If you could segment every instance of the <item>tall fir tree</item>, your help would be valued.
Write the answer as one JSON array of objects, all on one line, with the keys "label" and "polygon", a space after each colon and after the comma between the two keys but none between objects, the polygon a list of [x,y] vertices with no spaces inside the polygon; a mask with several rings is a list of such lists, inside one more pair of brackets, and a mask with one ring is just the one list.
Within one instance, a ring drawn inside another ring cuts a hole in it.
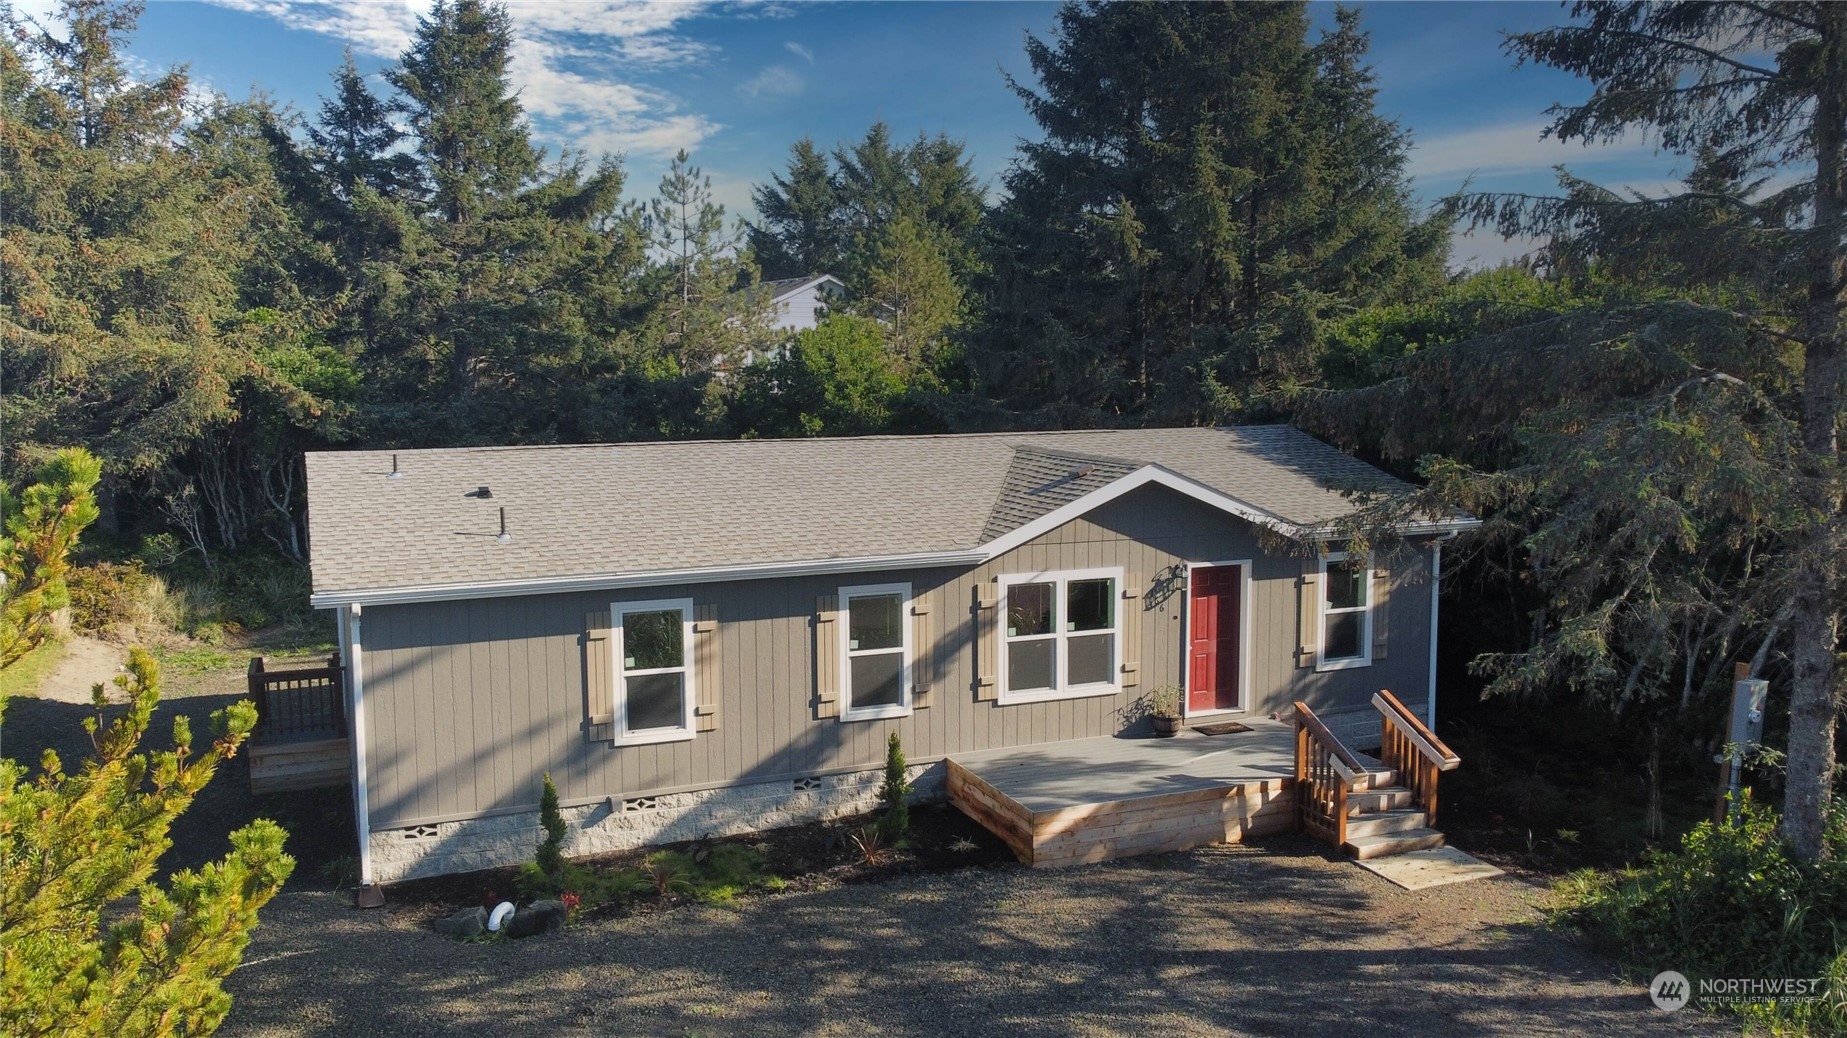
[{"label": "tall fir tree", "polygon": [[751,194],[761,222],[751,227],[748,240],[763,277],[770,280],[839,272],[842,256],[837,193],[828,157],[816,147],[811,137],[804,137],[792,146],[786,174],[772,173],[770,184],[756,186]]},{"label": "tall fir tree", "polygon": [[1371,112],[1369,86],[1358,69],[1365,39],[1345,14],[1324,50],[1311,45],[1302,4],[1069,4],[1061,8],[1053,38],[1027,43],[1038,87],[1012,83],[1046,137],[1026,144],[1007,178],[1008,197],[994,218],[988,332],[975,351],[982,389],[1022,420],[1041,422],[1207,421],[1245,412],[1313,377],[1319,321],[1389,290],[1414,293],[1440,285],[1445,235],[1417,225],[1409,212],[1401,170],[1405,141]]},{"label": "tall fir tree", "polygon": [[369,89],[348,48],[344,53],[341,67],[334,72],[335,95],[322,100],[318,123],[308,125],[307,133],[315,151],[315,166],[333,184],[341,198],[351,200],[361,186],[385,198],[409,197],[417,193],[419,172],[416,157],[399,148],[406,135],[392,121],[390,107]]},{"label": "tall fir tree", "polygon": [[1828,3],[1733,5],[1678,2],[1579,4],[1572,24],[1511,37],[1513,54],[1590,80],[1590,98],[1555,107],[1549,133],[1567,140],[1606,140],[1639,130],[1695,164],[1685,188],[1658,196],[1608,189],[1563,173],[1558,196],[1479,194],[1454,199],[1456,210],[1476,224],[1545,241],[1544,265],[1585,289],[1576,306],[1529,306],[1518,322],[1408,354],[1379,386],[1317,401],[1307,417],[1340,441],[1374,443],[1398,459],[1422,458],[1432,486],[1425,505],[1468,506],[1493,517],[1484,533],[1524,562],[1525,577],[1542,603],[1529,646],[1478,661],[1494,692],[1565,694],[1681,715],[1722,708],[1733,662],[1743,660],[1789,694],[1784,832],[1798,857],[1820,859],[1837,794],[1836,739],[1847,683],[1841,662],[1847,582],[1840,433],[1847,416],[1847,342],[1847,9]]}]

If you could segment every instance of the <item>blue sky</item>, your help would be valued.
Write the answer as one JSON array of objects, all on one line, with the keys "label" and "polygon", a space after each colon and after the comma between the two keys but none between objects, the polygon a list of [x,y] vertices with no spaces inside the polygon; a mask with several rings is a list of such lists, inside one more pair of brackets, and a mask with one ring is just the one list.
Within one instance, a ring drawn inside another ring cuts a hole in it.
[{"label": "blue sky", "polygon": [[[580,0],[510,5],[518,36],[512,75],[543,145],[625,154],[631,195],[649,195],[675,149],[687,146],[731,212],[748,215],[750,185],[781,166],[789,145],[805,133],[826,144],[854,138],[880,118],[902,136],[941,132],[965,140],[980,175],[997,184],[1019,138],[1036,136],[1036,128],[1005,84],[1002,71],[1031,80],[1022,40],[1050,29],[1056,5],[1024,2],[722,3]],[[1548,191],[1557,162],[1603,183],[1657,188],[1685,169],[1675,156],[1656,155],[1640,140],[1592,148],[1539,140],[1547,105],[1585,97],[1587,84],[1549,69],[1515,68],[1501,48],[1501,33],[1563,22],[1565,13],[1553,3],[1359,3],[1370,31],[1383,111],[1403,122],[1416,142],[1410,164],[1421,198],[1438,198],[1470,177],[1483,190]],[[158,0],[150,3],[129,52],[144,68],[186,63],[199,84],[240,98],[255,88],[312,113],[347,45],[368,74],[388,66],[409,39],[424,0],[324,3],[313,0]],[[1522,252],[1526,245],[1476,237],[1457,242],[1457,263],[1486,262]],[[1334,6],[1313,4],[1316,23],[1330,24]],[[44,9],[29,1],[17,5],[28,14]]]}]

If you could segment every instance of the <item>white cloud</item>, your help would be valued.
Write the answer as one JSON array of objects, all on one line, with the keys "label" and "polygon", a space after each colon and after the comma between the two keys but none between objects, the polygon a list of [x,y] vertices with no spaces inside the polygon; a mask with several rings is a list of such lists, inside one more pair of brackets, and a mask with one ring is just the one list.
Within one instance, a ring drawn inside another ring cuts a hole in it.
[{"label": "white cloud", "polygon": [[[681,101],[668,92],[638,83],[636,75],[704,62],[712,48],[680,31],[683,22],[711,12],[709,2],[647,2],[643,0],[581,0],[569,3],[527,3],[509,5],[515,35],[508,75],[525,109],[534,117],[536,135],[546,143],[594,153],[612,151],[648,155],[670,155],[680,147],[693,148],[723,127],[701,114],[685,112]],[[340,39],[365,54],[394,59],[412,43],[418,18],[430,12],[431,0],[377,0],[339,4],[321,0],[209,0],[218,5],[270,18],[287,27]]]},{"label": "white cloud", "polygon": [[801,58],[811,66],[815,63],[814,51],[798,42],[788,41],[784,45],[790,52]]},{"label": "white cloud", "polygon": [[800,95],[805,89],[805,82],[801,76],[786,66],[774,65],[765,68],[755,76],[737,85],[739,93],[753,100],[762,97],[786,97]]},{"label": "white cloud", "polygon": [[1544,171],[1556,165],[1631,159],[1652,155],[1655,148],[1638,135],[1610,143],[1585,145],[1576,141],[1563,142],[1551,137],[1540,139],[1547,123],[1536,120],[1512,124],[1497,124],[1414,141],[1409,163],[1410,174],[1423,181],[1477,174]]},{"label": "white cloud", "polygon": [[344,40],[360,52],[383,57],[395,57],[407,47],[415,30],[418,17],[428,12],[430,4],[413,0],[346,4],[322,3],[311,0],[209,0],[217,5],[274,19],[289,28],[314,32]]}]

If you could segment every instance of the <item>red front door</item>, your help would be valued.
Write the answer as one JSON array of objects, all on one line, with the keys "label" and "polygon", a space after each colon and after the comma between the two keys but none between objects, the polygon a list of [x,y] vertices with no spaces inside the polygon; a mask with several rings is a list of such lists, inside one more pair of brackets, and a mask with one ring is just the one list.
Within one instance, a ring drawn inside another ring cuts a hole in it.
[{"label": "red front door", "polygon": [[1189,601],[1189,626],[1188,713],[1233,709],[1239,707],[1241,572],[1239,565],[1192,569],[1190,578]]}]

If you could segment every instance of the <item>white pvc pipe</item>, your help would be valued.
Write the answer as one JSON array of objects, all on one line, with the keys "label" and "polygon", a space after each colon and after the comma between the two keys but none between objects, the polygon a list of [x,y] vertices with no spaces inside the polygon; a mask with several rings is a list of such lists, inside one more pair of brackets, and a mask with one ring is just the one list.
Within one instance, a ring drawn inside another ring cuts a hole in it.
[{"label": "white pvc pipe", "polygon": [[1439,606],[1441,571],[1441,556],[1442,538],[1432,541],[1431,552],[1428,681],[1426,726],[1435,732],[1437,723],[1437,662]]},{"label": "white pvc pipe", "polygon": [[362,605],[353,604],[342,609],[348,623],[346,640],[350,650],[349,669],[350,700],[349,721],[349,737],[351,741],[360,881],[362,887],[374,884],[369,842],[369,812],[366,764],[366,734],[363,692],[363,657],[361,623]]}]

